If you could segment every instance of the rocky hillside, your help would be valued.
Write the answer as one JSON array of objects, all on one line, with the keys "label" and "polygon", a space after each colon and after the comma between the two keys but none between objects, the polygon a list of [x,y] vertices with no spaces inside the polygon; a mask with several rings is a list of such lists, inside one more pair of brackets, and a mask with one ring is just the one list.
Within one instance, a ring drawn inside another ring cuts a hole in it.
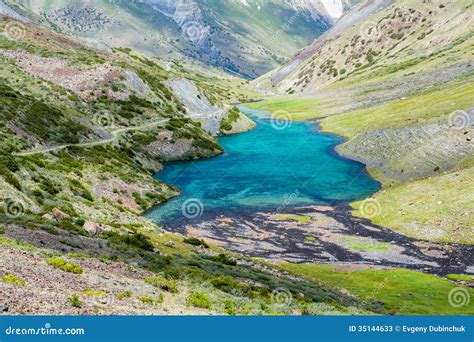
[{"label": "rocky hillside", "polygon": [[[126,48],[105,52],[86,47],[79,41],[8,17],[0,16],[0,218],[0,313],[5,314],[292,314],[358,314],[388,311],[379,303],[362,301],[343,292],[211,246],[205,241],[164,232],[140,215],[143,211],[178,194],[177,189],[153,179],[152,174],[160,169],[164,161],[210,157],[222,151],[214,137],[192,118],[192,108],[181,101],[172,86],[174,80],[193,86],[203,102],[220,109],[225,102],[245,97],[243,80],[207,78],[175,64],[165,69],[158,62]],[[222,122],[223,130],[233,131],[235,118],[242,119],[241,113],[232,108]]]},{"label": "rocky hillside", "polygon": [[376,1],[363,1],[358,5],[354,5],[352,9],[336,21],[332,27],[308,46],[301,50],[287,61],[281,66],[273,70],[268,74],[261,77],[255,84],[259,85],[270,85],[274,87],[284,80],[301,67],[305,65],[306,61],[311,57],[328,41],[336,37],[344,31],[354,25],[362,21],[366,18],[393,3],[393,0],[378,0]]},{"label": "rocky hillside", "polygon": [[332,24],[353,1],[291,0],[265,1],[261,0],[226,1],[208,0],[190,0],[172,1],[166,0],[112,1],[43,0],[39,1],[5,0],[7,4],[20,13],[62,32],[89,38],[92,44],[115,47],[128,47],[169,60],[183,57],[209,65],[217,66],[228,72],[251,78],[258,76],[276,67],[299,49],[307,45],[332,25]]},{"label": "rocky hillside", "polygon": [[[288,93],[312,94],[315,90],[325,85],[350,78],[352,82],[356,80],[372,79],[376,77],[402,75],[406,69],[417,66],[416,70],[423,71],[436,70],[441,65],[447,66],[472,59],[467,49],[472,31],[468,25],[463,24],[472,18],[472,9],[469,1],[409,1],[397,2],[380,0],[368,5],[361,5],[347,15],[324,36],[299,55],[304,61],[287,75],[281,75],[281,69],[274,72],[271,78],[272,83],[278,90]],[[342,32],[339,28],[348,18],[358,17],[361,21],[352,26],[346,24]],[[288,64],[283,68],[288,69]]]},{"label": "rocky hillside", "polygon": [[[393,2],[381,0],[372,2],[372,6],[378,6],[371,14],[360,16],[361,20],[339,32],[328,32],[328,36],[309,47],[310,55],[301,54],[293,59],[293,69],[283,68],[256,81],[256,86],[286,96],[253,106],[262,108],[287,110],[286,116],[298,119],[321,118],[322,128],[349,138],[338,150],[343,154],[367,164],[372,174],[383,182],[384,188],[371,199],[354,205],[358,213],[376,222],[411,236],[439,241],[474,243],[473,227],[474,223],[472,176],[474,148],[473,75],[474,65],[472,51],[474,32],[466,23],[472,21],[473,1],[430,0],[420,1],[399,0]],[[355,9],[348,17],[355,17],[368,6],[364,5]]]}]

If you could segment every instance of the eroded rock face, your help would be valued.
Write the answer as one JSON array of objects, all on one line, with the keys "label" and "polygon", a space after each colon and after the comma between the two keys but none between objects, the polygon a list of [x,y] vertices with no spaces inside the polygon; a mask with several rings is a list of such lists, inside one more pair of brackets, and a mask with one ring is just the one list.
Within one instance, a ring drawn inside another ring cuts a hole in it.
[{"label": "eroded rock face", "polygon": [[344,6],[349,1],[341,0],[286,0],[287,3],[296,9],[302,10],[306,10],[310,12],[313,19],[317,19],[323,13],[330,17],[334,21],[341,17],[344,11]]},{"label": "eroded rock face", "polygon": [[185,23],[189,21],[194,21],[201,22],[203,17],[201,10],[198,4],[195,0],[140,0],[141,3],[148,4],[154,9],[171,18],[182,27]]},{"label": "eroded rock face", "polygon": [[[470,159],[474,154],[474,127],[456,127],[447,125],[432,124],[433,125],[417,126],[394,129],[379,129],[363,133],[338,148],[343,153],[370,166],[378,169],[391,178],[402,180],[423,178],[450,169],[461,162]],[[474,122],[474,111],[471,109],[471,122]]]},{"label": "eroded rock face", "polygon": [[206,96],[198,89],[194,83],[184,78],[180,78],[178,79],[169,80],[165,83],[169,86],[184,105],[186,109],[186,115],[196,121],[201,122],[203,129],[204,129],[213,135],[216,135],[219,129],[220,124],[227,111],[214,105],[213,105]]},{"label": "eroded rock face", "polygon": [[192,140],[188,139],[179,139],[173,142],[162,137],[157,137],[157,140],[152,143],[148,146],[148,151],[150,151],[153,155],[161,157],[163,159],[168,160],[185,159],[192,154]]},{"label": "eroded rock face", "polygon": [[180,78],[178,79],[169,80],[165,83],[169,86],[184,105],[186,109],[186,115],[190,118],[201,123],[203,129],[207,131],[214,136],[220,134],[233,134],[248,131],[256,127],[256,123],[240,112],[239,119],[232,122],[232,129],[228,130],[221,130],[221,122],[229,115],[229,109],[220,107],[211,103],[205,94],[198,89],[194,83],[184,78]]}]

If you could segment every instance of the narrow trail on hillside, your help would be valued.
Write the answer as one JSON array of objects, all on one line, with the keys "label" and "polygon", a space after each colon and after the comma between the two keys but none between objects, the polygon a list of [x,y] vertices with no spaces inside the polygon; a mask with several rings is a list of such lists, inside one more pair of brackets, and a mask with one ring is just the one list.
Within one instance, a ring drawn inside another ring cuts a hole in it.
[{"label": "narrow trail on hillside", "polygon": [[55,152],[71,147],[92,147],[100,145],[108,144],[114,142],[119,136],[122,133],[133,131],[146,129],[152,127],[167,123],[171,119],[164,119],[159,121],[131,127],[123,128],[114,131],[108,132],[111,136],[107,138],[97,141],[75,144],[66,144],[38,150],[28,151],[23,152],[13,153],[14,156],[26,156],[45,153]]}]

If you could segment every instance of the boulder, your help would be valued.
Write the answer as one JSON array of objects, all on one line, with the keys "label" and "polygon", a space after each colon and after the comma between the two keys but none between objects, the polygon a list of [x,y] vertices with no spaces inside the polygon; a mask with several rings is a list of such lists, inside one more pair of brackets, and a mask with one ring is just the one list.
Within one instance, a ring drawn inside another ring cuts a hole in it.
[{"label": "boulder", "polygon": [[55,220],[57,221],[61,221],[71,218],[69,217],[71,216],[57,208],[53,208],[52,210],[52,214]]},{"label": "boulder", "polygon": [[113,228],[110,226],[104,224],[100,224],[95,222],[90,221],[86,221],[83,226],[83,227],[86,231],[92,235],[97,235],[104,231],[111,231]]},{"label": "boulder", "polygon": [[99,224],[96,223],[91,221],[86,221],[83,226],[83,227],[89,234],[96,235],[100,232],[99,229]]}]

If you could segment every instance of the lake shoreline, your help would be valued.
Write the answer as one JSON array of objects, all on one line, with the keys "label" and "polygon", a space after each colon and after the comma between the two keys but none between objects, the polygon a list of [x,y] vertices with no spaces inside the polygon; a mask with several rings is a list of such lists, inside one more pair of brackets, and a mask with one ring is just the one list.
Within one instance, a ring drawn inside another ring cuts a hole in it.
[{"label": "lake shoreline", "polygon": [[[353,200],[327,201],[320,199],[317,203],[302,205],[290,203],[281,203],[278,207],[258,208],[233,208],[217,209],[202,207],[191,217],[179,215],[163,224],[165,230],[199,238],[228,250],[252,257],[256,257],[275,262],[287,261],[295,263],[346,263],[376,267],[400,267],[440,275],[452,273],[469,273],[474,271],[467,261],[474,258],[474,247],[460,244],[437,243],[411,238],[386,228],[374,224],[368,219],[360,218],[353,215]],[[323,133],[334,139],[334,143],[327,147],[326,152],[339,159],[360,163],[341,154],[336,148],[347,140],[333,133]],[[321,132],[319,123],[315,121],[304,121],[312,126],[311,131],[307,134],[317,134]],[[311,217],[311,222],[304,224],[296,223],[292,217]],[[361,172],[370,176],[365,165]],[[168,201],[179,201],[181,194]],[[284,218],[274,220],[279,214]],[[379,185],[379,192],[382,187],[381,183],[375,180]],[[183,162],[171,162],[168,166]]]},{"label": "lake shoreline", "polygon": [[[155,175],[156,178],[181,190],[181,197],[174,197],[164,204],[147,210],[146,215],[160,225],[165,225],[167,220],[163,215],[173,206],[175,219],[180,213],[178,202],[189,198],[200,200],[207,210],[217,209],[224,211],[228,209],[249,211],[274,210],[282,204],[287,196],[299,189],[300,193],[292,205],[333,205],[348,204],[354,201],[361,200],[380,189],[380,183],[369,175],[365,165],[340,155],[336,150],[337,146],[343,143],[343,139],[333,134],[321,134],[319,124],[313,121],[289,123],[281,127],[279,122],[272,120],[268,112],[251,110],[244,106],[238,106],[247,115],[259,122],[257,128],[244,134],[235,134],[218,138],[225,152],[217,156],[196,161],[178,161],[166,163],[164,169]],[[221,195],[226,197],[220,203],[215,203]],[[215,189],[224,193],[208,193]]]}]

